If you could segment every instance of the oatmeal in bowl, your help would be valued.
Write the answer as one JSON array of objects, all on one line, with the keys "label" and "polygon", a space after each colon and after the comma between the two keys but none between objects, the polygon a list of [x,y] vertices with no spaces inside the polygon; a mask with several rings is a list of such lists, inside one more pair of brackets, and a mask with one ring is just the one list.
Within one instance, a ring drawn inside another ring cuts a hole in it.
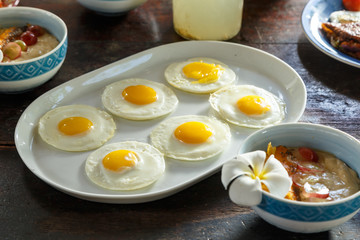
[{"label": "oatmeal in bowl", "polygon": [[59,70],[65,59],[67,48],[67,28],[65,23],[57,16],[52,13],[41,9],[26,7],[18,7],[14,8],[0,8],[0,59],[0,92],[11,93],[23,92],[34,88],[44,83],[52,78]]}]

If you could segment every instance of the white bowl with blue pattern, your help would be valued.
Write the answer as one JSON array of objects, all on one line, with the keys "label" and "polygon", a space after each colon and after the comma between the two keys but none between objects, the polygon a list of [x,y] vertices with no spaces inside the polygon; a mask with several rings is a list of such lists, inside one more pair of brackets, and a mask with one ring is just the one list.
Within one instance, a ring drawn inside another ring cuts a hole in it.
[{"label": "white bowl with blue pattern", "polygon": [[113,16],[122,15],[128,12],[129,11],[134,9],[145,3],[148,0],[77,0],[81,5],[93,11],[102,15]]},{"label": "white bowl with blue pattern", "polygon": [[[263,192],[261,203],[253,208],[257,214],[269,223],[287,231],[306,233],[310,233],[326,231],[343,223],[352,218],[360,210],[360,191],[353,195],[337,201],[317,203],[294,201],[276,197],[266,192]],[[256,150],[262,150],[266,151],[268,143],[271,142],[273,146],[281,145],[293,147],[304,146],[329,152],[346,163],[360,175],[360,142],[353,137],[341,131],[327,126],[307,123],[291,123],[287,124],[282,124],[262,129],[257,131],[246,138],[239,150],[239,154]]]},{"label": "white bowl with blue pattern", "polygon": [[0,27],[23,26],[29,23],[35,25],[39,25],[45,28],[58,39],[59,45],[54,49],[48,53],[36,58],[24,61],[13,63],[0,63],[0,92],[14,93],[26,91],[34,88],[44,83],[52,78],[58,71],[64,62],[67,50],[67,45],[68,35],[66,25],[61,18],[50,12],[40,9],[28,7],[17,7],[13,8],[0,8]]}]

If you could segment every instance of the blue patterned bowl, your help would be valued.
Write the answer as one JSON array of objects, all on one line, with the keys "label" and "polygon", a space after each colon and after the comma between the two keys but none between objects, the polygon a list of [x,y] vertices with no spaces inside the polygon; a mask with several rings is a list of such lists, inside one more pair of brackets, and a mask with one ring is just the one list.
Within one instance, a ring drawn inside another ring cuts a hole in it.
[{"label": "blue patterned bowl", "polygon": [[[341,200],[331,202],[319,203],[314,203],[294,201],[278,198],[266,192],[263,192],[261,203],[253,208],[258,215],[268,222],[278,227],[289,231],[305,233],[310,233],[326,231],[345,222],[354,216],[360,210],[360,191],[355,194]],[[243,153],[258,150],[262,150],[266,151],[268,142],[271,142],[273,146],[281,145],[290,146],[306,146],[329,152],[333,154],[346,163],[360,175],[360,142],[351,136],[343,132],[333,128],[322,125],[303,123],[290,123],[270,127],[259,130],[248,137],[239,149],[239,153]]]},{"label": "blue patterned bowl", "polygon": [[53,77],[60,68],[64,61],[67,50],[67,28],[64,22],[58,17],[52,13],[41,9],[26,7],[16,7],[14,8],[0,8],[0,27],[19,26],[23,26],[29,23],[36,25],[39,25],[45,28],[59,40],[59,45],[54,49],[48,53],[39,57],[21,62],[11,63],[0,63],[0,92],[5,92],[12,93],[25,91],[36,87],[44,83]]}]

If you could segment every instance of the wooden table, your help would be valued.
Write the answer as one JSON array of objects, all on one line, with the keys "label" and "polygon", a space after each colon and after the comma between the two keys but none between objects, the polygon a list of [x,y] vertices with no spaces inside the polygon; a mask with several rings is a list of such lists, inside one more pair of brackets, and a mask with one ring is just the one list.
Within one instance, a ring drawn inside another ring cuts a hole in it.
[{"label": "wooden table", "polygon": [[[121,17],[108,18],[97,15],[81,6],[75,0],[22,0],[20,5],[46,9],[61,17],[69,28],[69,43],[67,57],[62,67],[55,77],[45,84],[29,92],[14,95],[0,94],[0,239],[7,239],[317,239],[360,239],[360,213],[344,224],[327,232],[315,234],[296,234],[281,230],[265,222],[249,208],[237,206],[231,202],[220,181],[220,172],[193,186],[167,198],[147,203],[124,205],[94,203],[69,196],[49,186],[34,175],[24,164],[18,154],[14,142],[14,130],[20,116],[29,104],[43,93],[69,80],[128,56],[153,47],[172,42],[184,41],[173,31],[171,5],[171,0],[150,0],[142,6]],[[360,139],[360,75],[359,69],[340,63],[317,50],[306,38],[301,28],[300,17],[307,0],[245,0],[243,23],[240,34],[230,41],[258,48],[274,55],[285,61],[299,73],[307,87],[308,99],[305,112],[299,121],[324,124],[342,130]]]}]

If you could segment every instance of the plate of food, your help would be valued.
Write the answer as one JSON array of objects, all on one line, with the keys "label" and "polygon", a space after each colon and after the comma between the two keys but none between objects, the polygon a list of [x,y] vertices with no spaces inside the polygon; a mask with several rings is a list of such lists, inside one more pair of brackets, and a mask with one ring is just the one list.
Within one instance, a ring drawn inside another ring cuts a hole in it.
[{"label": "plate of food", "polygon": [[15,142],[17,150],[24,163],[35,175],[48,184],[65,193],[85,200],[108,203],[138,203],[156,200],[172,195],[202,180],[218,171],[225,162],[235,156],[243,140],[254,131],[269,125],[287,122],[297,122],[304,112],[307,97],[305,85],[294,69],[280,59],[266,52],[250,47],[233,43],[209,41],[185,41],[159,46],[133,55],[78,77],[60,85],[42,95],[29,105],[20,118],[15,131]]},{"label": "plate of food", "polygon": [[307,37],[312,44],[321,51],[331,57],[337,60],[355,67],[360,67],[360,55],[355,55],[358,50],[357,44],[353,45],[349,45],[349,41],[344,41],[347,39],[353,39],[353,42],[359,42],[359,35],[355,29],[360,29],[360,23],[349,23],[352,22],[360,22],[360,12],[346,10],[341,0],[332,1],[334,0],[310,0],[306,5],[302,13],[301,21],[303,29]]}]

